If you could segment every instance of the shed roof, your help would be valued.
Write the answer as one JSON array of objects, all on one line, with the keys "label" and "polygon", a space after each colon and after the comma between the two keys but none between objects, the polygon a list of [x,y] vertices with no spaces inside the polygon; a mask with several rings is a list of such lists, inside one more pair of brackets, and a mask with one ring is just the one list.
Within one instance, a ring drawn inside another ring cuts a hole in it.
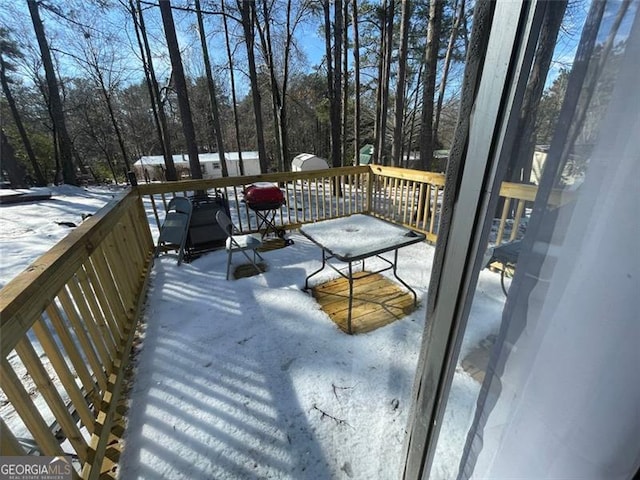
[{"label": "shed roof", "polygon": [[329,167],[328,162],[324,159],[313,154],[309,153],[301,153],[295,157],[292,161],[292,167],[300,167],[306,163],[313,164],[327,168]]}]

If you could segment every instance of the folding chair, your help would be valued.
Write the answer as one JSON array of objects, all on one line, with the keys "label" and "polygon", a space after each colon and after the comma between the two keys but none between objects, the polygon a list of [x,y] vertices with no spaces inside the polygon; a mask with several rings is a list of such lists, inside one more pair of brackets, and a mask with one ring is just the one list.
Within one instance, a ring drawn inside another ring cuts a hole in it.
[{"label": "folding chair", "polygon": [[157,246],[155,252],[154,257],[158,257],[160,251],[174,250],[178,250],[178,266],[182,263],[193,208],[190,200],[185,197],[175,197],[168,203],[165,219],[161,228]]},{"label": "folding chair", "polygon": [[[262,256],[255,250],[263,245],[260,235],[252,234],[236,234],[238,231],[224,211],[221,210],[216,213],[216,220],[219,226],[226,232],[228,236],[225,247],[228,254],[227,261],[227,268],[226,279],[229,280],[232,257],[233,252],[239,251],[243,253],[245,257],[249,260],[258,273],[262,273],[256,262],[256,256],[262,260],[264,260]],[[247,254],[247,250],[253,250],[253,259]]]}]

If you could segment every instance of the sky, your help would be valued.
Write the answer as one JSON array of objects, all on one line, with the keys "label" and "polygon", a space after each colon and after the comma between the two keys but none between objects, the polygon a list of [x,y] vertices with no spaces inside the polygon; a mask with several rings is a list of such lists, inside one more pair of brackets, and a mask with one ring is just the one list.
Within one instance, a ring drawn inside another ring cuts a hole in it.
[{"label": "sky", "polygon": [[[263,253],[268,268],[265,274],[234,281],[225,281],[226,256],[223,251],[212,252],[179,267],[173,255],[162,255],[154,265],[142,328],[142,341],[135,353],[135,380],[130,395],[130,416],[124,456],[121,460],[121,478],[312,478],[397,478],[411,398],[411,391],[425,319],[426,297],[434,248],[422,242],[400,250],[398,273],[418,292],[419,308],[409,316],[368,334],[349,336],[340,331],[309,295],[301,290],[305,277],[320,265],[320,250],[308,240],[293,231],[293,246]],[[2,286],[71,230],[59,222],[81,223],[83,214],[94,213],[118,191],[55,186],[51,200],[0,206],[0,279]],[[480,385],[461,369],[455,375],[446,421],[449,427],[442,437],[432,479],[451,479]],[[479,320],[465,338],[461,359],[497,327],[504,300],[497,274],[483,270],[479,283],[481,292],[472,309]],[[11,428],[21,428],[5,404],[0,411]],[[153,214],[147,204],[153,234],[157,235]],[[321,282],[332,277],[326,270],[314,281]],[[233,264],[243,263],[236,255]]]},{"label": "sky", "polygon": [[[130,16],[122,9],[115,9],[107,15],[102,15],[94,9],[79,8],[72,15],[73,21],[84,26],[89,34],[94,36],[95,44],[112,44],[116,42],[121,46],[114,57],[128,72],[122,79],[126,82],[139,82],[143,80],[138,47]],[[78,65],[73,56],[83,57],[79,49],[83,43],[77,33],[65,34],[70,24],[42,7],[40,13],[55,56],[60,63],[60,70],[63,75],[73,76],[78,73]],[[173,15],[186,74],[203,75],[202,54],[196,24],[196,17],[193,13],[174,10]],[[143,4],[145,19],[159,81],[163,82],[169,77],[170,65],[159,8]],[[320,35],[321,18],[307,15],[297,29],[298,48],[302,52],[305,66],[309,68],[320,63],[324,55],[324,39]],[[15,40],[22,46],[32,44],[37,49],[31,21],[25,1],[0,5],[0,24],[12,29]],[[205,27],[209,41],[209,52],[214,70],[222,70],[228,63],[222,23],[219,15],[204,15]],[[228,24],[233,41],[232,49],[240,55],[234,53],[239,94],[246,94],[249,90],[244,57],[246,56],[244,44],[235,42],[241,35],[241,29],[235,20],[230,20]],[[50,2],[55,6],[71,9],[72,3],[64,0]],[[22,78],[25,83],[31,83],[31,74],[22,65]],[[112,30],[113,39],[104,35]],[[203,1],[203,9],[208,8]],[[27,57],[26,63],[32,63]]]},{"label": "sky", "polygon": [[[116,41],[124,46],[117,53],[117,62],[122,64],[126,71],[122,76],[124,82],[142,81],[142,75],[135,36],[130,27],[131,19],[123,12],[117,12],[104,16],[97,15],[93,12],[80,8],[75,13],[75,21],[90,26],[88,31],[95,34],[97,43],[103,38],[100,32],[116,28],[116,39],[106,39],[101,41],[109,43]],[[590,4],[588,1],[570,2],[559,38],[546,85],[550,86],[561,69],[569,67],[573,61],[583,23]],[[325,50],[321,15],[307,14],[297,29],[297,45],[304,59],[300,66],[307,71],[323,62]],[[185,68],[188,74],[199,75],[203,73],[200,44],[197,34],[195,14],[175,10],[174,15]],[[162,82],[169,76],[170,67],[159,11],[156,7],[145,6],[145,18],[150,35],[158,77]],[[78,71],[77,65],[71,57],[61,52],[67,51],[77,56],[79,43],[74,36],[66,38],[57,33],[60,29],[60,19],[44,10],[40,13],[44,19],[47,34],[52,36],[52,45],[60,50],[56,55],[62,62],[62,74],[72,75]],[[4,5],[0,10],[0,22],[16,31],[16,38],[22,45],[35,41],[25,2],[16,2]],[[205,25],[209,38],[209,48],[214,68],[221,72],[228,63],[220,17],[216,15],[205,15]],[[244,61],[244,44],[238,43],[233,48],[241,55],[236,61],[238,89],[240,95],[248,94],[249,88]],[[612,0],[607,8],[602,30],[612,22],[622,0]],[[620,29],[619,39],[627,35],[632,15],[628,14]],[[229,24],[232,36],[239,39],[241,33],[237,22],[231,20]],[[456,90],[456,78],[450,78],[450,93]],[[51,2],[68,8],[71,4],[66,1]],[[630,14],[638,8],[638,2],[631,2]],[[24,70],[23,80],[29,82],[30,75]],[[205,3],[202,8],[208,8]]]}]

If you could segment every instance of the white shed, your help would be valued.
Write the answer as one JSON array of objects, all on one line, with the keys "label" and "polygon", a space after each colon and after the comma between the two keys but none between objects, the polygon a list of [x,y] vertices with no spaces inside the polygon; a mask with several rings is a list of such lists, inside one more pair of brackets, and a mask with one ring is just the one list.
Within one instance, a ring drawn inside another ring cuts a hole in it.
[{"label": "white shed", "polygon": [[309,153],[303,153],[296,156],[292,161],[291,169],[293,172],[304,171],[321,170],[330,168],[326,160]]}]

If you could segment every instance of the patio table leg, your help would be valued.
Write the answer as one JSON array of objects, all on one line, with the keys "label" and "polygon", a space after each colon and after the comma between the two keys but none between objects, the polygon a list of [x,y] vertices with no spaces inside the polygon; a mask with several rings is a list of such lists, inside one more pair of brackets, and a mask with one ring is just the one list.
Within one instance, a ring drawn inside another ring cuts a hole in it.
[{"label": "patio table leg", "polygon": [[398,250],[397,248],[394,252],[394,259],[392,271],[396,279],[406,287],[412,294],[414,298],[414,306],[417,305],[417,295],[415,291],[403,280],[397,275],[397,264]]},{"label": "patio table leg", "polygon": [[353,293],[353,289],[352,262],[348,262],[348,273],[349,291],[348,306],[347,329],[348,333],[352,335],[352,327],[351,323],[352,319],[352,313]]},{"label": "patio table leg", "polygon": [[321,272],[325,268],[326,264],[326,254],[324,249],[322,249],[322,266],[317,270],[312,273],[306,277],[305,281],[305,285],[303,290],[308,290],[309,288],[308,282],[310,278]]}]

